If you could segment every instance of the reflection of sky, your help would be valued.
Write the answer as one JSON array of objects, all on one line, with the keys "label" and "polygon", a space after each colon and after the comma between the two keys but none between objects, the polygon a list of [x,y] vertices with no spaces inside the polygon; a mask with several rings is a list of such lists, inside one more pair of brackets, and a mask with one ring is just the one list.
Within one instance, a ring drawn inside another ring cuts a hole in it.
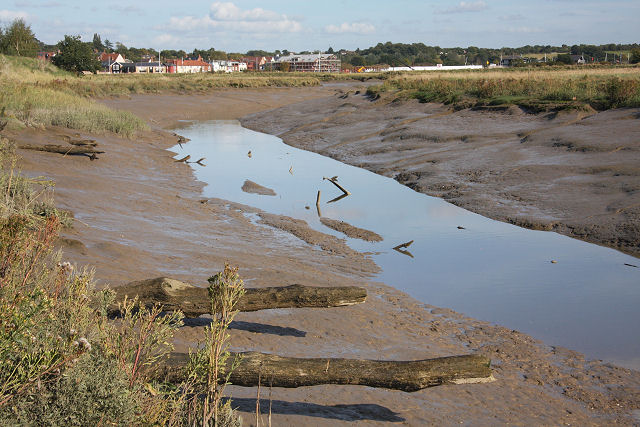
[{"label": "reflection of sky", "polygon": [[[283,144],[279,138],[247,130],[232,122],[201,122],[178,132],[191,139],[182,149],[175,147],[179,157],[190,154],[192,159],[206,157],[206,168],[193,165],[197,178],[209,184],[204,190],[205,196],[216,197],[255,206],[270,212],[304,219],[315,229],[342,237],[339,233],[323,226],[318,220],[315,204],[317,190],[321,190],[321,207],[323,216],[343,220],[353,225],[374,231],[383,236],[384,242],[373,243],[347,239],[354,249],[380,253],[373,257],[383,270],[379,279],[427,303],[451,308],[477,318],[494,322],[529,333],[551,344],[561,345],[584,352],[591,357],[613,360],[639,369],[640,339],[629,339],[631,325],[640,325],[640,269],[626,267],[623,263],[640,264],[640,260],[612,250],[551,233],[527,230],[485,218],[452,205],[442,200],[417,193],[391,179]],[[273,189],[278,195],[273,197],[245,193],[240,189],[246,179]],[[339,182],[353,194],[335,203],[325,203],[342,192],[321,177],[339,175]],[[389,249],[410,239],[415,241],[408,249],[416,258],[411,258]]]}]

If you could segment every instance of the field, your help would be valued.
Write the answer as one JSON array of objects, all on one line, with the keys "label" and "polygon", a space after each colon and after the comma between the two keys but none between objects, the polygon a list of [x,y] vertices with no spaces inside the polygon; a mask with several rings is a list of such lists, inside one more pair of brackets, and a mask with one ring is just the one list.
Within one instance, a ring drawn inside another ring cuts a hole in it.
[{"label": "field", "polygon": [[502,105],[517,105],[536,111],[591,108],[598,110],[622,107],[640,107],[640,67],[574,67],[568,68],[536,69],[523,69],[519,68],[479,71],[457,71],[445,73],[405,73],[394,75],[386,80],[383,84],[369,88],[369,94],[376,97],[390,94],[399,98],[414,98],[424,102],[436,102],[453,105],[457,108]]}]

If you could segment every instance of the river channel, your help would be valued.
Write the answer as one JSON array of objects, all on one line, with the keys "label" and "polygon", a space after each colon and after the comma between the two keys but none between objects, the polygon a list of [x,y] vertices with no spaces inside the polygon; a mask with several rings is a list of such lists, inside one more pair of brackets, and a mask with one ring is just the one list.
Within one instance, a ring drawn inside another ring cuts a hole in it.
[{"label": "river channel", "polygon": [[[279,138],[245,129],[236,121],[210,121],[206,122],[186,122],[177,132],[192,141],[173,148],[179,158],[189,155],[193,161],[205,156],[204,166],[192,163],[197,179],[207,184],[203,195],[246,204],[270,212],[306,220],[312,228],[347,239],[349,245],[358,251],[369,252],[382,271],[375,279],[401,290],[428,304],[450,308],[475,318],[492,322],[527,333],[551,345],[558,345],[582,352],[589,357],[640,370],[640,267],[640,260],[611,249],[573,239],[555,233],[528,230],[486,218],[457,207],[437,198],[418,193],[389,178],[284,144]],[[316,205],[317,190],[321,191],[320,209],[323,216],[377,232],[384,240],[377,243],[348,238],[320,223]],[[276,196],[250,194],[241,190],[246,179],[275,190]],[[322,177],[338,176],[338,182],[352,194],[334,202],[328,202],[341,195],[341,191]],[[391,248],[412,240],[412,244],[402,253]]]}]

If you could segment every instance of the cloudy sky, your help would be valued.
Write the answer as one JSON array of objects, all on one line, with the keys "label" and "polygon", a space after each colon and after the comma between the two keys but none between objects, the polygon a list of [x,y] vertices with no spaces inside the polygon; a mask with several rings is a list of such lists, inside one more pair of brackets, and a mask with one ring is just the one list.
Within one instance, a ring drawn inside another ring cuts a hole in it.
[{"label": "cloudy sky", "polygon": [[583,43],[594,44],[640,42],[638,19],[640,15],[640,0],[591,1],[587,0],[388,0],[271,0],[267,1],[249,0],[220,1],[190,0],[186,1],[142,0],[127,2],[72,0],[4,0],[0,6],[0,24],[5,25],[18,16],[24,18],[41,41],[54,44],[66,34],[82,36],[83,40],[90,41],[94,33],[113,42],[119,41],[128,46],[186,50],[215,48],[223,51],[244,52],[250,49],[302,51],[313,50],[364,48],[386,41],[409,43],[417,42],[444,47],[466,46],[493,47],[514,47],[530,44],[554,45]]}]

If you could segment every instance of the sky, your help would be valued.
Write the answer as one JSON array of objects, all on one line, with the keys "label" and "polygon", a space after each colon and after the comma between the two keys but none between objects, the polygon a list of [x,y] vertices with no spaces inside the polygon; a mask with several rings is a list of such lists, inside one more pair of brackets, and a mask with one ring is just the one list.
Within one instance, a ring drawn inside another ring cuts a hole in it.
[{"label": "sky", "polygon": [[396,43],[422,42],[427,45],[445,47],[465,47],[472,46],[492,48],[540,45],[627,43],[640,43],[640,0],[591,1],[587,0],[439,0],[319,0],[245,0],[223,1],[192,0],[184,1],[144,0],[125,2],[75,0],[3,0],[0,10],[0,23],[3,27],[16,18],[23,18],[30,25],[38,40],[54,45],[66,35],[80,35],[84,41],[91,41],[94,33],[99,33],[103,41],[120,42],[129,47],[186,50],[213,48],[228,52],[245,52],[252,49],[302,51],[365,48],[389,41]]}]

